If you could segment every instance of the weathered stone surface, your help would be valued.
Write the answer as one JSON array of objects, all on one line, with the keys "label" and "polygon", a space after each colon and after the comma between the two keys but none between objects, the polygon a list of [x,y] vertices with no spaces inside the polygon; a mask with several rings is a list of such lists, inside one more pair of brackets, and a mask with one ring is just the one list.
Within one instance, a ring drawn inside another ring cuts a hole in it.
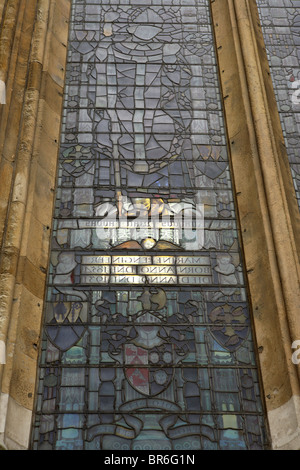
[{"label": "weathered stone surface", "polygon": [[[2,400],[0,442],[9,449],[28,449],[35,387],[37,360],[47,265],[56,173],[60,124],[64,81],[70,0],[18,0],[8,0],[0,36],[0,79],[7,80],[7,104],[0,107],[0,181],[0,281],[2,289],[0,296],[0,339],[6,346],[6,364],[0,364],[0,393],[8,399]],[[0,6],[0,15],[4,12]]]}]

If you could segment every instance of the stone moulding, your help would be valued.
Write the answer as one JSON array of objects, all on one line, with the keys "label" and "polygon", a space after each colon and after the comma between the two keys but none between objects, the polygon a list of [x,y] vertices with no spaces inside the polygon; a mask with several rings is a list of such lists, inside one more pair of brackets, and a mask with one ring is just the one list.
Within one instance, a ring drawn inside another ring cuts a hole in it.
[{"label": "stone moulding", "polygon": [[273,89],[265,47],[260,25],[256,2],[252,0],[215,0],[211,3],[225,114],[238,214],[240,222],[241,235],[254,321],[254,327],[259,355],[259,360],[271,441],[273,449],[300,449],[299,378],[300,368],[292,362],[292,342],[300,339],[300,325],[299,316],[300,298],[299,277],[300,217]]},{"label": "stone moulding", "polygon": [[7,449],[27,449],[29,445],[32,414],[34,405],[38,351],[49,250],[54,197],[65,71],[70,9],[71,0],[8,0],[2,12],[2,34],[0,40],[0,77],[7,85],[7,101],[5,106],[0,107],[0,146],[1,150],[0,167],[1,186],[0,191],[0,339],[5,356],[0,362],[0,441]]}]

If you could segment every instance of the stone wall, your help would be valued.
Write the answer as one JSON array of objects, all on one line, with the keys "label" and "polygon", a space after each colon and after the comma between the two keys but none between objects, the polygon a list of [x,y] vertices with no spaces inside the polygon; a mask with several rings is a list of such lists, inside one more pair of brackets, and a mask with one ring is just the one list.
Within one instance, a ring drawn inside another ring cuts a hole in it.
[{"label": "stone wall", "polygon": [[28,449],[35,388],[36,367],[48,256],[56,173],[56,167],[61,116],[61,106],[63,93],[70,0],[8,0],[1,5],[0,14],[2,19],[0,43],[0,78],[6,85],[6,105],[0,106],[0,146],[1,150],[0,165],[0,321],[0,387],[0,432],[1,440],[7,448]]}]

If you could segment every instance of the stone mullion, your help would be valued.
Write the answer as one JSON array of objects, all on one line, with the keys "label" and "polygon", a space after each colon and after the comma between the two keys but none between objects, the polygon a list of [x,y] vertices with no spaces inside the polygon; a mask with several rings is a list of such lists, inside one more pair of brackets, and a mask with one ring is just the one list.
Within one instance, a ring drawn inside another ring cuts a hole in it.
[{"label": "stone mullion", "polygon": [[[28,9],[28,0],[21,0],[21,2],[16,2],[15,8],[19,3],[19,9],[12,9],[7,6],[2,25],[3,33],[0,39],[0,48],[1,76],[6,85],[6,105],[0,105],[0,179],[3,183],[0,187],[0,248],[2,245],[5,229],[7,213],[11,192],[11,186],[13,178],[15,156],[18,143],[20,122],[21,120],[27,74],[29,52],[34,19],[32,15],[32,9]],[[3,32],[8,28],[11,33],[15,32],[14,37],[8,40],[8,34]],[[6,56],[9,56],[9,64]],[[8,70],[5,69],[9,66]]]},{"label": "stone mullion", "polygon": [[[297,234],[300,230],[293,230],[299,226],[299,216],[292,218],[286,194],[293,188],[292,178],[290,182],[290,188],[285,187],[280,162],[282,156],[278,150],[275,131],[272,124],[271,113],[267,99],[257,47],[257,33],[252,26],[248,29],[241,27],[240,32],[243,37],[244,45],[252,41],[253,47],[253,55],[245,54],[246,63],[248,84],[250,91],[255,89],[255,93],[250,93],[251,105],[253,112],[256,134],[260,156],[262,177],[266,192],[267,205],[269,209],[270,226],[274,241],[274,248],[278,265],[278,273],[282,288],[283,298],[286,308],[287,319],[292,342],[300,337],[299,307],[300,303],[300,288],[299,239],[297,241]],[[248,0],[246,6],[250,19],[252,11]],[[297,372],[300,379],[300,367]],[[266,132],[259,132],[262,128]],[[242,18],[243,11],[239,13]],[[256,87],[259,82],[260,87]]]},{"label": "stone mullion", "polygon": [[[6,143],[11,136],[11,143],[16,148],[18,143],[19,135],[19,126],[22,119],[23,98],[24,94],[24,87],[26,83],[28,57],[30,49],[31,39],[31,34],[33,29],[34,17],[32,14],[32,9],[28,10],[28,0],[23,0],[21,4],[15,3],[20,8],[11,10],[8,5],[5,16],[9,16],[9,23],[13,33],[12,22],[19,23],[17,27],[16,37],[11,39],[10,43],[6,40],[3,45],[3,50],[1,63],[2,77],[5,82],[7,77],[11,78],[12,82],[9,87],[12,91],[12,100],[8,99],[8,103],[2,108],[8,111],[8,115],[2,115],[2,123],[5,122],[5,118],[10,118],[10,124],[15,130],[13,135],[4,135]],[[5,343],[9,319],[9,313],[11,306],[11,293],[13,289],[15,277],[11,272],[16,268],[17,260],[17,254],[15,249],[5,249],[3,245],[0,255],[0,275],[2,291],[3,293],[0,299],[0,310],[1,314],[0,331],[0,341]],[[14,162],[15,156],[14,154],[11,162],[5,162],[1,167],[1,229],[1,240],[6,231],[7,223],[7,209],[11,201],[11,197],[14,174]],[[12,47],[11,53],[12,57],[10,61],[12,70],[9,73],[4,69],[8,66],[7,61],[4,57],[8,55],[9,47]],[[14,90],[17,94],[17,105],[14,101]],[[8,15],[17,15],[18,18],[12,18]],[[22,59],[25,55],[25,68]],[[7,126],[3,126],[7,132]],[[0,379],[1,377],[1,365],[0,367]],[[16,47],[13,47],[14,42]]]},{"label": "stone mullion", "polygon": [[[21,119],[21,125],[17,150],[15,157],[15,161],[14,178],[11,182],[9,208],[6,223],[5,239],[3,240],[0,272],[2,288],[6,295],[4,306],[1,302],[1,309],[2,319],[0,331],[0,340],[6,341],[14,288],[17,273],[18,259],[23,229],[24,216],[26,205],[28,182],[28,176],[34,136],[37,107],[37,98],[36,93],[27,88],[25,93]],[[0,370],[0,381],[2,375]]]},{"label": "stone mullion", "polygon": [[[0,60],[1,66],[1,78],[6,84],[7,97],[6,104],[0,107],[1,117],[0,149],[1,147],[0,170],[1,189],[0,194],[0,246],[2,245],[3,237],[6,231],[7,213],[10,201],[14,176],[16,148],[18,144],[20,124],[22,119],[22,113],[28,66],[28,60],[31,44],[31,38],[34,24],[36,0],[23,0],[12,2],[8,1],[4,12],[0,42],[1,56]],[[0,367],[0,435],[1,441],[5,429],[8,401],[8,395],[2,382],[2,376],[7,360],[7,336],[11,320],[12,294],[15,283],[14,273],[17,265],[18,255],[17,250],[13,249],[0,250],[0,281],[1,285],[0,306],[0,328],[1,332],[0,343],[1,348]]]},{"label": "stone mullion", "polygon": [[18,14],[21,0],[7,0],[6,4],[6,8],[1,11],[4,11],[4,15],[0,38],[0,43],[1,47],[0,51],[0,80],[2,80],[6,83],[7,78],[10,64],[11,54],[12,49],[15,38],[15,32],[18,21]]},{"label": "stone mullion", "polygon": [[[7,318],[7,358],[2,377],[2,395],[0,395],[0,438],[9,449],[27,449],[29,444],[31,421],[34,404],[38,349],[49,251],[56,175],[65,72],[69,16],[70,12],[70,0],[38,0],[35,21],[33,21],[34,29],[31,40],[31,52],[28,64],[28,73],[18,149],[19,163],[16,167],[15,175],[19,182],[13,189],[7,228],[5,243],[15,251],[15,266],[9,266],[12,273],[12,284],[6,286],[6,300],[9,295],[12,302],[3,310]],[[21,223],[14,225],[14,220]]]},{"label": "stone mullion", "polygon": [[291,362],[292,342],[300,338],[299,307],[300,303],[299,272],[299,235],[300,219],[281,128],[260,27],[255,0],[216,0],[211,3],[221,81],[233,176],[248,282],[254,317],[254,325],[258,348],[262,378],[273,448],[297,448],[300,444],[299,419],[299,368]]},{"label": "stone mullion", "polygon": [[[22,0],[13,1],[7,0],[2,19],[0,38],[0,80],[5,83],[6,89],[6,105],[0,105],[0,117],[1,121],[0,132],[0,163],[3,157],[3,147],[4,143],[7,139],[7,134],[6,129],[9,122],[9,115],[12,102],[16,99],[16,94],[19,101],[22,101],[21,93],[15,89],[17,80],[16,77],[17,70],[20,69],[20,58],[22,60],[22,43],[24,44],[27,35],[31,37],[33,25],[33,19],[27,21],[32,12],[28,10],[28,0]],[[24,92],[25,84],[21,84]],[[23,45],[23,55],[25,50]],[[25,65],[27,71],[27,61]],[[15,117],[18,119],[18,115]]]},{"label": "stone mullion", "polygon": [[[34,27],[30,40],[30,56],[27,66],[27,78],[21,117],[15,167],[3,249],[1,286],[5,294],[1,306],[0,340],[7,345],[6,364],[2,364],[0,406],[2,440],[11,448],[28,448],[34,395],[37,353],[48,257],[51,220],[52,216],[51,203],[55,181],[58,145],[52,145],[52,152],[48,152],[46,156],[49,162],[41,158],[45,137],[54,134],[53,142],[59,140],[59,128],[62,100],[62,89],[66,50],[66,39],[69,5],[69,1],[38,0],[34,8],[35,16],[27,28]],[[55,58],[58,50],[63,67],[53,60],[52,53]],[[14,419],[18,413],[23,424],[19,427]],[[62,33],[56,30],[56,21],[64,26]],[[47,195],[47,208],[43,207],[40,201]],[[55,103],[50,102],[50,98],[56,98]],[[55,114],[51,109],[52,105],[55,109]],[[60,43],[60,35],[64,39]]]}]

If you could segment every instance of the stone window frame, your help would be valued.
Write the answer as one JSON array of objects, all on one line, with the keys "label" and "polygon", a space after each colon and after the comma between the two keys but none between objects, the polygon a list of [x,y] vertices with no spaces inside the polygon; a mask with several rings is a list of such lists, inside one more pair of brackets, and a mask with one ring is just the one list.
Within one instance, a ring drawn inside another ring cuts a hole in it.
[{"label": "stone window frame", "polygon": [[[0,283],[2,292],[0,296],[0,444],[9,449],[29,449],[34,407],[39,345],[50,243],[65,74],[71,0],[6,0],[0,10],[1,31],[0,42],[0,79],[7,85],[6,105],[0,105],[0,178],[1,182],[0,199],[2,203],[0,217]],[[292,179],[255,0],[210,0],[228,140],[235,198],[253,317],[253,325],[272,449],[300,449],[300,366],[292,363],[293,342],[300,339],[300,324],[298,317],[300,298],[300,272],[299,259],[300,216]]]}]

